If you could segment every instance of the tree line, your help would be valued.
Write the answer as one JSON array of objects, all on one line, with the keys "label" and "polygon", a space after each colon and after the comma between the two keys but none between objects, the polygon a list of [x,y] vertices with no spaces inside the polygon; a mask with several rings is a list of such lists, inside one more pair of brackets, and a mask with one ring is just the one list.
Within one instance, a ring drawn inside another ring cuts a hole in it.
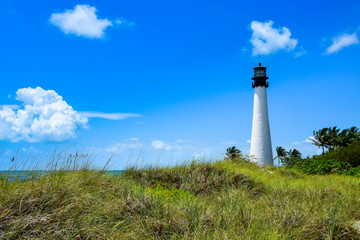
[{"label": "tree line", "polygon": [[[276,152],[277,154],[274,160],[278,159],[282,166],[288,168],[294,168],[310,174],[320,174],[335,173],[351,175],[360,175],[360,129],[354,126],[346,129],[340,129],[336,127],[326,127],[313,132],[313,136],[308,138],[314,145],[322,149],[322,153],[319,155],[308,156],[304,158],[298,149],[291,149],[288,151],[280,146],[276,147]],[[233,161],[238,159],[242,159],[249,162],[249,158],[243,155],[240,150],[239,150],[234,146],[227,149],[226,155],[228,159]]]}]

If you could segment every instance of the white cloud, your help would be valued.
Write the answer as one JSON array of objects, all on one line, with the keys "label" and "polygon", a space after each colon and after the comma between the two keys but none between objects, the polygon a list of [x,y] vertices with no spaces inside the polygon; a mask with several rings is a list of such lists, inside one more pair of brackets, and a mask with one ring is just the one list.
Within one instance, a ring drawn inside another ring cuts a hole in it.
[{"label": "white cloud", "polygon": [[121,18],[123,19],[119,19],[115,20],[115,24],[120,25],[124,27],[126,27],[131,28],[135,26],[135,22],[129,21],[125,19]]},{"label": "white cloud", "polygon": [[45,90],[40,87],[34,88],[26,88],[18,89],[16,95],[16,99],[23,102],[23,106],[18,109],[5,106],[0,110],[0,140],[9,140],[13,142],[23,141],[32,142],[52,141],[59,142],[67,140],[75,137],[78,127],[86,127],[88,119],[79,114],[69,105],[53,90]]},{"label": "white cloud", "polygon": [[289,51],[294,49],[297,45],[298,41],[297,39],[291,38],[291,33],[289,29],[285,27],[282,27],[277,29],[272,26],[274,22],[272,21],[264,22],[252,21],[250,27],[253,32],[250,41],[253,47],[252,56],[261,55],[267,55],[276,52],[280,50],[285,50]]},{"label": "white cloud", "polygon": [[5,107],[13,109],[18,109],[22,107],[20,105],[12,104],[3,104],[5,105],[0,105],[0,108],[5,108]]},{"label": "white cloud", "polygon": [[154,140],[154,142],[153,140],[151,144],[152,146],[152,147],[156,149],[160,149],[164,148],[165,144],[163,141],[159,140]]},{"label": "white cloud", "polygon": [[207,148],[203,149],[200,153],[198,152],[194,152],[193,154],[193,158],[205,158],[209,156],[211,152],[211,149]]},{"label": "white cloud", "polygon": [[296,58],[304,55],[307,54],[307,50],[306,52],[302,46],[301,46],[300,50],[296,52],[294,57]]},{"label": "white cloud", "polygon": [[35,153],[40,153],[40,151],[32,146],[28,147],[30,148],[22,148],[22,151],[26,152]]},{"label": "white cloud", "polygon": [[165,149],[167,151],[171,150],[173,147],[169,144],[167,144],[160,140],[155,140],[151,142],[151,146],[156,149]]},{"label": "white cloud", "polygon": [[290,144],[293,145],[302,145],[304,143],[311,143],[312,145],[313,141],[311,141],[316,139],[312,136],[310,136],[305,139],[306,140],[300,141],[294,141]]},{"label": "white cloud", "polygon": [[131,117],[138,117],[142,116],[140,114],[126,113],[107,113],[97,112],[87,111],[83,111],[78,113],[82,115],[83,116],[89,118],[101,118],[109,120],[122,120]]},{"label": "white cloud", "polygon": [[327,50],[323,53],[327,55],[338,52],[339,51],[345,47],[352,45],[359,44],[359,40],[356,33],[350,34],[345,34],[345,33],[332,39],[333,42],[331,46],[327,48]]},{"label": "white cloud", "polygon": [[76,137],[76,130],[80,127],[87,127],[88,118],[102,118],[110,120],[119,120],[131,117],[139,117],[139,114],[127,113],[116,113],[86,112],[77,112],[69,105],[53,90],[45,90],[40,87],[34,88],[19,88],[16,94],[16,100],[23,102],[23,105],[0,105],[0,140],[9,140],[13,142],[23,141],[32,142],[41,142],[48,141],[61,142]]},{"label": "white cloud", "polygon": [[77,5],[72,9],[68,9],[61,13],[53,13],[50,18],[49,22],[58,27],[66,34],[76,34],[74,35],[90,38],[103,38],[104,34],[106,28],[113,25],[112,22],[107,19],[99,19],[96,13],[97,9],[89,5]]}]

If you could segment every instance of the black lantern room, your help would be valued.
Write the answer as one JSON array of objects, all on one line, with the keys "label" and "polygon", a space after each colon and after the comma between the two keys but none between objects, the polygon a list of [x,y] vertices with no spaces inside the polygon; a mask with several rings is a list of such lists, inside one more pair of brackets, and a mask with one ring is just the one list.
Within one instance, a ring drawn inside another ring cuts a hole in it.
[{"label": "black lantern room", "polygon": [[266,87],[266,89],[269,85],[267,81],[265,81],[269,78],[266,75],[266,67],[262,66],[261,67],[261,63],[259,63],[259,66],[254,68],[254,77],[252,79],[255,81],[252,83],[252,87],[254,88],[257,87]]}]

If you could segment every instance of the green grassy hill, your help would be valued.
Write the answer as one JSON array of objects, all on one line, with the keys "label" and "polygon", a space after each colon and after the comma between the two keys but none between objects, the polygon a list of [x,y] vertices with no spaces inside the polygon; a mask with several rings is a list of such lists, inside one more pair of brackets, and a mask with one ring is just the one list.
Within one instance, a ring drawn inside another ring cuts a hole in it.
[{"label": "green grassy hill", "polygon": [[6,178],[0,179],[0,239],[187,239],[360,239],[360,232],[355,228],[355,223],[360,220],[360,178],[348,176],[330,175],[305,175],[295,171],[281,168],[260,168],[250,163],[234,163],[224,161],[215,163],[192,163],[182,166],[167,168],[129,169],[119,175],[110,175],[100,171],[85,170],[69,171],[57,171],[33,180],[9,182]]}]

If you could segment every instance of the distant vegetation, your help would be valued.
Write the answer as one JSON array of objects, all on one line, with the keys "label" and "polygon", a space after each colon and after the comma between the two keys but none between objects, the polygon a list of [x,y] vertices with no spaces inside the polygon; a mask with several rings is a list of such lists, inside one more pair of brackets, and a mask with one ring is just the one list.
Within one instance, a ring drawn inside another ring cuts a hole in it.
[{"label": "distant vegetation", "polygon": [[297,169],[309,174],[323,174],[334,173],[346,175],[360,176],[360,133],[358,127],[353,127],[341,130],[336,127],[331,127],[325,128],[313,132],[313,137],[309,138],[313,143],[316,146],[322,149],[322,154],[304,158],[302,158],[301,153],[296,149],[292,149],[288,151],[281,147],[276,147],[277,154],[277,158],[279,158],[284,167]]},{"label": "distant vegetation", "polygon": [[234,146],[227,148],[226,157],[231,160],[237,159],[242,157],[242,155],[241,151]]}]

